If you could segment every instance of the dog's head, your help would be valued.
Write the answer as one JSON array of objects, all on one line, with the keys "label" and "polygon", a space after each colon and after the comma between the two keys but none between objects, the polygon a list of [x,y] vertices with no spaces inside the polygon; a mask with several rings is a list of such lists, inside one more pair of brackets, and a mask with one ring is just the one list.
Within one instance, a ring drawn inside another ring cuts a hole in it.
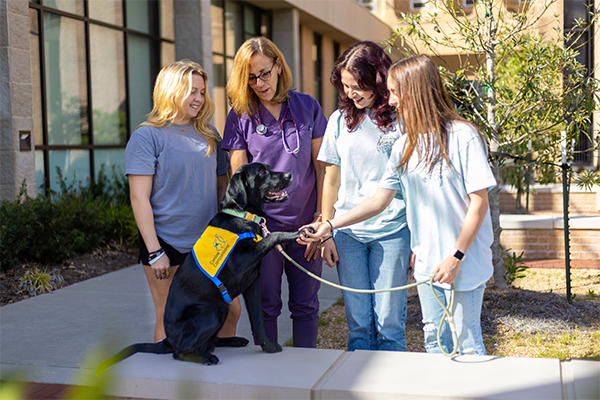
[{"label": "dog's head", "polygon": [[231,178],[225,195],[221,203],[221,208],[228,208],[250,212],[263,217],[265,213],[264,208],[264,203],[278,203],[287,200],[288,194],[284,191],[292,182],[292,173],[276,172],[272,171],[269,165],[264,163],[252,163],[242,165]]}]

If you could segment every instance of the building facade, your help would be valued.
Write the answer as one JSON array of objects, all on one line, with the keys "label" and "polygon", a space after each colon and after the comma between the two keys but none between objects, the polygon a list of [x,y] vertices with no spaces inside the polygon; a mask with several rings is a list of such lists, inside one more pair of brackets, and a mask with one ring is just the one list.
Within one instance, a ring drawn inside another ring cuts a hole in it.
[{"label": "building facade", "polygon": [[161,67],[174,60],[188,58],[202,64],[210,79],[209,92],[217,107],[213,122],[221,133],[228,110],[225,87],[237,48],[248,38],[261,35],[270,38],[280,47],[292,69],[295,89],[318,98],[327,116],[337,107],[337,95],[328,80],[335,59],[350,45],[361,40],[383,41],[391,35],[391,28],[362,4],[353,0],[310,1],[306,0],[277,1],[181,0],[0,0],[0,200],[14,200],[25,182],[30,197],[47,189],[58,189],[59,169],[64,180],[86,182],[98,175],[103,167],[107,173],[124,171],[124,151],[128,138],[151,110],[153,83]]}]

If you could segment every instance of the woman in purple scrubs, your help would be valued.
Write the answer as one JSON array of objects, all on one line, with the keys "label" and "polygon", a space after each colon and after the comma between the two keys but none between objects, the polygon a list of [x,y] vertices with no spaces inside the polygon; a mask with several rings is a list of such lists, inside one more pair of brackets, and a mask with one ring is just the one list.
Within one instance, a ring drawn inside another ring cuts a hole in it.
[{"label": "woman in purple scrubs", "polygon": [[[293,231],[305,224],[320,220],[320,204],[324,167],[322,163],[316,160],[327,123],[320,105],[313,97],[290,90],[292,83],[291,71],[282,53],[272,41],[263,37],[248,39],[237,51],[227,87],[227,95],[232,108],[228,116],[223,135],[222,147],[229,150],[232,172],[247,162],[263,162],[269,164],[273,170],[293,173],[293,181],[288,189],[289,199],[284,203],[269,204],[265,207],[267,226],[270,231]],[[270,341],[278,341],[277,320],[282,308],[281,283],[284,270],[289,284],[289,307],[293,324],[293,347],[316,347],[319,304],[317,293],[321,284],[288,262],[277,250],[273,250],[263,259],[261,270],[262,305],[266,332]],[[307,247],[294,243],[284,246],[285,252],[307,269],[320,276],[322,271],[322,260],[320,256],[320,244],[316,243]]]}]

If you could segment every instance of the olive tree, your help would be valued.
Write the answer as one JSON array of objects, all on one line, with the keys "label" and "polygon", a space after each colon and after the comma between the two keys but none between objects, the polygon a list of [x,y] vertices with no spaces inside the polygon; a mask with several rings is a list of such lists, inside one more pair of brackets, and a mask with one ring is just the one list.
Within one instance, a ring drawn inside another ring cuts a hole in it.
[{"label": "olive tree", "polygon": [[[550,183],[559,180],[563,146],[571,154],[582,132],[590,132],[593,111],[598,107],[598,83],[587,69],[576,60],[584,31],[592,29],[599,15],[589,8],[589,19],[573,21],[576,28],[564,33],[558,12],[553,12],[557,0],[518,3],[512,6],[505,0],[480,0],[473,8],[468,10],[451,1],[429,0],[433,11],[401,15],[399,27],[385,44],[407,54],[422,52],[430,54],[439,62],[441,71],[446,77],[446,85],[460,113],[480,127],[490,148],[490,162],[497,181],[503,181],[516,187],[519,194],[531,182],[530,177],[535,176],[540,183]],[[493,253],[495,285],[502,287],[507,285],[500,246],[499,186],[488,193],[494,232]],[[587,182],[597,182],[597,176],[589,173],[582,178]],[[590,138],[592,145],[590,150],[598,148],[598,138]]]}]

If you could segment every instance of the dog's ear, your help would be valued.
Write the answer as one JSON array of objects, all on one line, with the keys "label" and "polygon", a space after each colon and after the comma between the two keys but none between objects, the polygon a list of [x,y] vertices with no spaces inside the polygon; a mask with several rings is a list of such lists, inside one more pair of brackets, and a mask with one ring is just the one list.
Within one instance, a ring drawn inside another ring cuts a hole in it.
[{"label": "dog's ear", "polygon": [[246,171],[240,168],[231,178],[228,185],[226,193],[221,203],[221,209],[228,208],[240,210],[244,210],[247,206],[248,200],[246,186]]}]

